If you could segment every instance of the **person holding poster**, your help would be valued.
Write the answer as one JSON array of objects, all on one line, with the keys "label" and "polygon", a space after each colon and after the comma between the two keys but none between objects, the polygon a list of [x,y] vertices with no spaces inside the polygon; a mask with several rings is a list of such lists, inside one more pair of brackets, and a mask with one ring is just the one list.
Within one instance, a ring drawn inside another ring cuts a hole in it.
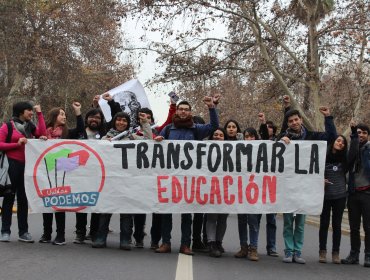
[{"label": "person holding poster", "polygon": [[365,236],[365,252],[364,267],[370,267],[370,142],[368,141],[370,131],[369,126],[362,124],[355,125],[355,122],[351,122],[351,140],[348,157],[349,167],[349,178],[348,187],[349,191],[348,204],[348,215],[350,226],[350,236],[351,250],[349,254],[346,258],[341,260],[341,264],[358,264],[361,244],[360,231],[361,221],[362,219]]},{"label": "person holding poster", "polygon": [[[206,96],[203,100],[209,109],[210,119],[210,123],[206,124],[194,124],[191,109],[191,105],[186,101],[182,101],[178,103],[176,113],[173,118],[173,123],[165,127],[161,132],[159,136],[155,137],[155,141],[161,141],[165,139],[174,140],[202,140],[211,134],[219,125],[218,117],[216,112],[215,105],[218,101],[219,95],[216,100],[214,97]],[[191,238],[192,214],[181,214],[181,240],[180,253],[188,255],[194,255],[190,248]],[[155,252],[160,253],[171,253],[172,214],[162,214],[162,224],[161,228],[162,244]]]},{"label": "person holding poster", "polygon": [[[53,108],[48,112],[46,124],[46,136],[44,136],[44,139],[78,139],[80,135],[84,133],[84,122],[81,113],[81,104],[78,102],[73,102],[72,106],[76,117],[76,128],[72,129],[68,129],[66,115],[65,110],[59,107]],[[65,245],[65,212],[55,212],[56,230],[57,234],[55,239],[52,244],[55,245]],[[53,213],[43,213],[43,233],[39,241],[41,243],[51,243],[52,228],[53,218]]]},{"label": "person holding poster", "polygon": [[[18,241],[24,242],[33,243],[34,241],[31,235],[28,231],[28,203],[25,190],[24,174],[25,168],[25,145],[28,139],[46,135],[45,121],[39,104],[33,107],[30,102],[18,102],[13,105],[12,119],[10,123],[12,131],[9,131],[7,123],[4,123],[0,129],[0,150],[5,151],[9,162],[9,167],[8,171],[10,180],[12,184],[12,192],[4,196],[2,211],[2,225],[0,242],[9,242],[10,240],[12,217],[12,209],[15,198],[15,194],[17,194],[17,212],[19,235]],[[32,123],[33,109],[35,109],[38,120],[38,125],[36,126]],[[9,132],[10,135],[10,142],[6,141]]]},{"label": "person holding poster", "polygon": [[[331,115],[330,117],[330,111],[328,107],[320,107],[320,112],[325,116],[325,132],[315,132],[307,130],[304,126],[300,112],[294,109],[286,111],[285,116],[286,124],[288,128],[284,131],[281,132],[279,139],[285,142],[285,144],[289,144],[291,140],[318,140],[333,141],[337,136],[336,129]],[[301,255],[304,239],[305,214],[284,213],[284,225],[283,234],[285,246],[285,255],[282,262],[289,263],[295,262],[301,264],[305,264],[305,261]],[[289,107],[290,99],[287,95],[283,99],[287,110]]]},{"label": "person holding poster", "polygon": [[[108,132],[101,140],[127,140],[152,139],[152,133],[148,118],[145,113],[139,113],[139,121],[143,130],[143,136],[140,136],[135,133],[129,133],[130,123],[130,117],[127,113],[123,112],[119,112],[115,114],[112,120],[112,128]],[[131,250],[132,225],[133,221],[133,214],[120,214],[120,249],[127,250]],[[109,225],[112,214],[106,213],[100,214],[99,221],[99,228],[96,237],[93,241],[92,246],[94,248],[102,248],[106,247],[106,241],[109,230]],[[126,135],[122,132],[127,132]]]}]

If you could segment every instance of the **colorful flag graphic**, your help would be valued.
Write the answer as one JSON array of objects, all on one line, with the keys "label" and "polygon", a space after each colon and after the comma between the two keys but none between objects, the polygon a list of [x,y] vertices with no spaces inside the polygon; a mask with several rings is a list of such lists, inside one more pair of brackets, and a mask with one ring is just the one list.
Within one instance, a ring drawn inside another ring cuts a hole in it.
[{"label": "colorful flag graphic", "polygon": [[69,154],[70,159],[71,158],[77,156],[79,157],[79,165],[85,166],[90,156],[88,152],[85,150],[80,150]]},{"label": "colorful flag graphic", "polygon": [[72,151],[71,149],[63,149],[59,151],[54,153],[48,153],[44,158],[46,162],[46,166],[48,171],[54,170],[55,169],[56,161],[57,159],[62,158],[67,158],[68,156]]},{"label": "colorful flag graphic", "polygon": [[79,167],[79,156],[74,156],[76,157],[64,158],[58,158],[56,163],[56,167],[57,171],[71,172]]}]

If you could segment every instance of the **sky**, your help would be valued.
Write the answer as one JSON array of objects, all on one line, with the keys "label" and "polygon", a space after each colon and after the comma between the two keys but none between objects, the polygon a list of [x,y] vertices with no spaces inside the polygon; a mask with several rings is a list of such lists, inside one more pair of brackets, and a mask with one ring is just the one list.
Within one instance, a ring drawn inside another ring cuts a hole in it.
[{"label": "sky", "polygon": [[[144,86],[151,108],[154,114],[155,121],[160,125],[166,120],[169,107],[169,100],[168,93],[171,91],[176,91],[175,85],[167,84],[161,84],[150,87],[145,86],[146,83],[157,74],[163,72],[163,68],[154,60],[158,57],[155,52],[151,52],[146,55],[138,51],[136,52],[130,52],[131,56],[130,59],[126,53],[124,59],[135,63],[135,62],[140,61],[140,67],[136,67],[137,78]],[[144,31],[140,21],[133,19],[126,19],[122,25],[124,29],[123,34],[124,38],[128,40],[132,46],[139,47],[146,47],[151,41],[160,42],[163,40],[159,32],[154,32]],[[204,34],[205,37],[209,36],[216,37],[224,37],[226,34],[226,27],[222,25],[215,23],[213,27],[207,34]],[[179,18],[173,20],[172,27],[175,30],[184,30],[191,24],[189,19]],[[145,35],[146,40],[142,41],[140,38]]]},{"label": "sky", "polygon": [[[131,57],[127,57],[130,54],[126,54],[124,59],[138,64],[137,62],[140,62],[140,66],[136,67],[137,79],[141,82],[144,87],[154,115],[155,121],[161,124],[166,120],[169,107],[169,98],[167,94],[174,89],[171,85],[161,84],[157,86],[147,87],[145,84],[158,73],[163,71],[159,68],[159,64],[155,62],[157,56],[153,51],[145,55],[138,51],[138,52],[131,52]],[[149,32],[145,33],[140,23],[133,20],[127,20],[124,24],[124,38],[128,39],[133,46],[138,47],[145,47],[151,40],[156,41],[160,41],[161,39],[158,33]],[[143,43],[139,38],[144,35],[146,35],[147,41]]]}]

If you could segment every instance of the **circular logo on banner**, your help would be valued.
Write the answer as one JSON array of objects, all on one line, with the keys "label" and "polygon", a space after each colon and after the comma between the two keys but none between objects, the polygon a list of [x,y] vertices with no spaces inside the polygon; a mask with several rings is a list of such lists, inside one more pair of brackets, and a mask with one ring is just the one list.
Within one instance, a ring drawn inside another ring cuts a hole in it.
[{"label": "circular logo on banner", "polygon": [[48,208],[50,207],[57,211],[66,211],[77,212],[89,207],[96,205],[105,182],[105,168],[102,160],[98,153],[86,144],[78,141],[66,140],[53,145],[45,150],[36,161],[33,172],[34,185],[38,195],[43,201],[44,206]]}]

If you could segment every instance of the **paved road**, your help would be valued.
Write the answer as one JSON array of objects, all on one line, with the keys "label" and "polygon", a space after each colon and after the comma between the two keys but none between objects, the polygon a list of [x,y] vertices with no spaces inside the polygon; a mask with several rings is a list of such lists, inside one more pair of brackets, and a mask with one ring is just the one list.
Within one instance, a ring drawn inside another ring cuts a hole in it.
[{"label": "paved road", "polygon": [[[0,280],[13,279],[31,280],[50,279],[54,280],[75,279],[87,280],[102,279],[128,279],[133,280],[156,279],[199,279],[203,280],[260,279],[301,279],[333,279],[337,280],[346,279],[369,279],[370,269],[363,267],[363,254],[361,254],[361,265],[354,265],[350,266],[318,263],[318,229],[311,225],[307,225],[303,255],[307,261],[306,265],[282,263],[281,258],[274,258],[265,255],[265,227],[261,226],[259,251],[260,255],[260,262],[252,262],[245,259],[234,259],[233,254],[239,249],[237,227],[237,220],[235,215],[230,216],[228,220],[228,228],[224,244],[226,252],[221,259],[210,258],[205,254],[198,254],[193,257],[183,256],[179,258],[178,250],[180,237],[180,230],[179,215],[174,215],[173,246],[173,254],[155,254],[149,248],[150,237],[145,237],[145,248],[132,250],[128,252],[117,249],[119,244],[119,217],[115,214],[110,225],[115,231],[109,235],[108,248],[104,249],[92,249],[90,244],[80,245],[73,244],[74,214],[67,214],[67,231],[66,238],[69,243],[65,246],[54,246],[50,244],[25,244],[17,241],[16,216],[13,222],[13,232],[10,243],[0,243]],[[30,230],[36,241],[40,237],[42,230],[42,220],[40,214],[30,214],[29,218]],[[282,224],[282,219],[278,217],[278,252],[283,255]],[[345,257],[349,250],[349,236],[343,236],[341,257]],[[151,225],[150,217],[146,224]]]}]

